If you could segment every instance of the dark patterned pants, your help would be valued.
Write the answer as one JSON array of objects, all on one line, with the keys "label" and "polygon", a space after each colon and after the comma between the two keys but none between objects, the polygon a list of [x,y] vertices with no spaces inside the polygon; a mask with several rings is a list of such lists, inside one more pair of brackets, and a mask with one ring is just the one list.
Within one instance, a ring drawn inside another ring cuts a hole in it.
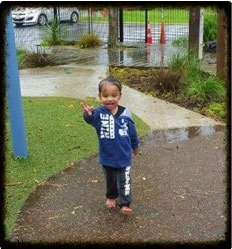
[{"label": "dark patterned pants", "polygon": [[109,199],[114,199],[118,198],[118,203],[120,207],[125,206],[129,206],[132,201],[131,186],[131,166],[128,166],[124,168],[118,168],[118,169],[104,165],[103,167],[103,171],[105,176],[106,184],[106,197]]}]

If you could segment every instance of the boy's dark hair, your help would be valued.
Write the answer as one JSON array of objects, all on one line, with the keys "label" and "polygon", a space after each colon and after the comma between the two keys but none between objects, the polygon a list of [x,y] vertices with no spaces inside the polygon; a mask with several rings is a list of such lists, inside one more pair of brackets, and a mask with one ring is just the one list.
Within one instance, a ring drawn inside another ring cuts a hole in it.
[{"label": "boy's dark hair", "polygon": [[99,93],[101,93],[102,87],[106,84],[110,84],[118,87],[118,88],[121,93],[122,87],[122,86],[120,82],[115,78],[112,76],[108,76],[108,77],[104,79],[99,83],[99,88],[98,86],[99,90]]}]

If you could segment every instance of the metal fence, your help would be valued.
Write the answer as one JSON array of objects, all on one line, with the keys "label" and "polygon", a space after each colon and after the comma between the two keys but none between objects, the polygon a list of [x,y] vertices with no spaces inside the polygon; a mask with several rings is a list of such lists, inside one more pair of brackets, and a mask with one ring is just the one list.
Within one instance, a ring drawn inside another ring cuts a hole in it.
[{"label": "metal fence", "polygon": [[[130,43],[146,43],[147,27],[147,22],[150,22],[151,35],[154,43],[159,43],[162,20],[164,23],[166,40],[167,44],[181,37],[188,37],[189,29],[189,9],[158,9],[160,8],[145,10],[123,8],[119,10],[119,15],[123,20],[119,19],[118,32],[118,38],[119,42]],[[78,23],[61,23],[62,39],[70,41],[77,41],[85,34],[97,33],[102,42],[108,42],[108,10],[105,8],[98,9],[90,8],[84,8],[80,10],[80,18]],[[44,27],[35,25],[29,26],[15,27],[15,34],[16,46],[19,47],[29,49],[36,49],[34,48],[44,40]]]},{"label": "metal fence", "polygon": [[[142,10],[134,10],[122,9],[123,20],[121,23],[119,20],[119,40],[126,42],[145,42],[147,27],[147,22],[149,21],[151,25],[152,37],[154,41],[158,41],[160,37],[160,32],[162,21],[164,21],[167,41],[172,41],[184,36],[188,36],[189,24],[189,9],[164,9]],[[78,27],[81,34],[94,32],[98,34],[103,41],[108,41],[108,13],[107,9],[98,10],[90,9],[83,9],[80,13],[80,21],[82,24],[86,23],[86,25],[82,25]],[[120,31],[123,30],[123,37],[120,37]]]}]

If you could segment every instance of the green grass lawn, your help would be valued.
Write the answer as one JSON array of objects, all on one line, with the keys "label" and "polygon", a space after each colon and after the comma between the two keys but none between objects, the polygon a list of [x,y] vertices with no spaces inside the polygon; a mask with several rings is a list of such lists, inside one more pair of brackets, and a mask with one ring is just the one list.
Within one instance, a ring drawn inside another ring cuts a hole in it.
[{"label": "green grass lawn", "polygon": [[[162,19],[162,15],[163,15],[163,19],[165,23],[172,24],[177,24],[179,23],[184,24],[188,24],[189,22],[189,7],[183,8],[177,8],[170,6],[169,6],[162,8],[157,6],[156,8],[155,5],[153,9],[149,9],[147,15],[148,21],[149,21],[154,24],[161,23]],[[128,23],[137,23],[144,24],[145,20],[145,10],[141,10],[137,9],[129,10],[124,9],[123,12],[123,22]],[[205,6],[204,11],[204,16],[205,18],[209,18],[216,14],[216,11],[210,3],[208,6]],[[101,15],[96,16],[92,15],[92,21],[95,22],[108,22],[108,16],[99,16]],[[81,22],[89,22],[89,17],[87,16],[81,16],[80,21]],[[103,14],[104,10],[98,11]]]},{"label": "green grass lawn", "polygon": [[[23,107],[24,111],[28,152],[28,158],[24,159],[16,158],[12,155],[12,149],[9,120],[6,118],[6,130],[5,134],[6,138],[5,184],[6,188],[5,199],[5,203],[7,211],[5,218],[5,227],[6,239],[10,236],[15,222],[20,209],[30,193],[35,189],[37,185],[43,184],[50,177],[58,173],[82,159],[90,157],[98,152],[98,143],[94,128],[87,124],[83,119],[83,112],[80,99],[75,99],[59,97],[23,97]],[[149,128],[141,119],[133,115],[137,130],[140,137],[146,134]],[[88,103],[94,106],[98,106],[99,102],[92,98],[88,98]]]},{"label": "green grass lawn", "polygon": [[[179,23],[186,23],[186,25],[189,21],[189,10],[187,9],[172,9],[168,8],[170,9],[163,9],[163,17],[165,22],[168,23],[174,23],[172,24]],[[124,10],[123,13],[123,21],[126,23],[139,23],[143,24],[145,20],[145,11],[143,10]],[[149,10],[148,13],[148,20],[155,23],[160,23],[162,19],[162,13],[160,8],[155,8],[157,9]],[[105,17],[101,16],[92,16],[92,21],[95,22],[108,22],[108,16]],[[83,16],[82,16],[80,20],[82,22],[88,22],[90,18]]]}]

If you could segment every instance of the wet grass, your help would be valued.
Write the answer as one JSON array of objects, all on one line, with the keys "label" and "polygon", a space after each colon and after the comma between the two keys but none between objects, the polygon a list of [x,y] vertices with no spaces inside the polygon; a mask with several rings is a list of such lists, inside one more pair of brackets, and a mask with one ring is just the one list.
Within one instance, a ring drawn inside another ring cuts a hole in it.
[{"label": "wet grass", "polygon": [[[5,169],[6,177],[5,181],[6,191],[5,201],[7,212],[5,218],[5,228],[6,238],[9,238],[15,223],[17,215],[28,196],[37,186],[46,182],[48,178],[59,173],[66,168],[81,160],[97,153],[98,149],[97,139],[94,128],[84,122],[80,99],[75,99],[59,97],[23,97],[23,106],[25,119],[27,145],[28,149],[28,158],[24,159],[17,158],[12,155],[12,150],[9,120],[6,119],[6,153]],[[137,116],[133,115],[139,136],[145,135],[148,130],[148,126],[141,120]],[[97,107],[100,103],[93,98],[89,98],[88,103]]]}]

